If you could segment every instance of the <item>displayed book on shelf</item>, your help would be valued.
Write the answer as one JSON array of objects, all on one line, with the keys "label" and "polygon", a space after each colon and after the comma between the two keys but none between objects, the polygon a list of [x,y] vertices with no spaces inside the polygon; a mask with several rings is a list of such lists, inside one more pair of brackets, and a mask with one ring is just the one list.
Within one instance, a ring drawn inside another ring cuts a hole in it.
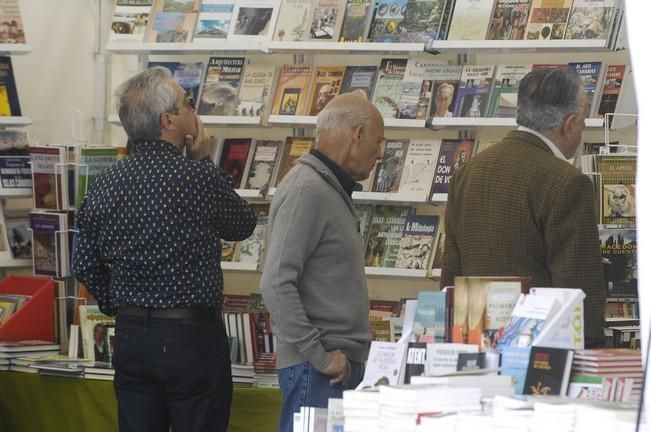
[{"label": "displayed book on shelf", "polygon": [[396,268],[419,269],[426,269],[429,256],[431,254],[439,223],[439,217],[435,215],[409,215],[406,219],[402,235],[400,239],[398,249],[395,266]]},{"label": "displayed book on shelf", "polygon": [[432,187],[431,196],[431,201],[446,201],[450,181],[456,169],[470,161],[476,151],[478,146],[478,142],[474,140],[444,139],[441,143],[436,166],[434,180]]},{"label": "displayed book on shelf", "polygon": [[492,17],[490,21],[486,38],[488,40],[520,40],[524,39],[531,6],[533,0],[495,0]]},{"label": "displayed book on shelf", "polygon": [[345,66],[318,66],[314,71],[314,76],[312,80],[309,96],[309,104],[305,114],[311,116],[317,116],[333,98],[339,94],[342,84],[345,68]]},{"label": "displayed book on shelf", "polygon": [[378,69],[376,66],[347,66],[345,70],[340,92],[341,94],[351,92],[361,88],[366,94],[369,101],[371,98],[375,83]]},{"label": "displayed book on shelf", "polygon": [[607,39],[615,17],[615,0],[574,0],[568,21],[565,34],[564,39]]},{"label": "displayed book on shelf", "polygon": [[346,0],[313,0],[311,11],[309,15],[309,21],[310,25],[307,40],[315,40],[329,42],[338,42],[342,25],[344,20]]},{"label": "displayed book on shelf", "polygon": [[282,141],[260,140],[255,140],[253,144],[251,164],[248,168],[246,177],[243,183],[245,189],[255,189],[260,190],[261,194],[264,196],[270,186],[274,184],[275,178],[279,168],[279,163],[283,148],[284,143]]},{"label": "displayed book on shelf", "polygon": [[601,225],[599,229],[599,235],[604,273],[606,279],[608,296],[611,297],[632,297],[634,298],[638,296],[637,284],[637,237],[635,228],[624,228],[613,226],[605,226]]},{"label": "displayed book on shelf", "polygon": [[391,140],[387,141],[383,157],[376,167],[375,177],[372,190],[374,192],[396,192],[398,191],[409,146],[409,140]]},{"label": "displayed book on shelf", "polygon": [[245,69],[241,79],[238,97],[239,102],[234,114],[244,117],[266,118],[269,112],[270,104],[276,71],[275,65],[260,65],[248,64]]},{"label": "displayed book on shelf", "polygon": [[226,39],[231,24],[234,5],[234,0],[202,0],[199,11],[197,22],[192,41],[194,43],[210,43],[216,40],[222,39]]},{"label": "displayed book on shelf", "polygon": [[341,31],[339,38],[339,42],[363,42],[367,41],[374,13],[374,1],[370,0],[346,0],[345,15]]},{"label": "displayed book on shelf", "polygon": [[227,116],[237,115],[239,103],[238,98],[241,76],[244,68],[245,60],[243,57],[232,58],[230,57],[211,57],[208,62],[198,105],[198,115]]},{"label": "displayed book on shelf", "polygon": [[242,180],[247,178],[247,169],[249,165],[249,160],[251,152],[252,142],[252,138],[244,138],[242,139],[234,138],[224,140],[219,158],[219,165],[226,173],[232,177],[233,181],[233,187],[239,190]]},{"label": "displayed book on shelf", "polygon": [[375,267],[395,268],[399,245],[406,219],[410,215],[414,213],[414,209],[410,207],[392,206],[377,206],[374,211],[369,231],[365,254],[366,266]]},{"label": "displayed book on shelf", "polygon": [[172,43],[187,43],[191,41],[193,36],[200,4],[201,0],[181,1],[154,0],[149,18],[145,36],[145,42]]},{"label": "displayed book on shelf", "polygon": [[67,214],[63,213],[37,212],[31,212],[29,215],[30,228],[32,233],[33,259],[33,274],[57,277],[66,277],[69,273],[69,261],[68,224]]},{"label": "displayed book on shelf", "polygon": [[501,65],[497,66],[493,87],[491,92],[490,99],[486,113],[486,117],[512,118],[516,118],[518,90],[520,82],[525,75],[531,71],[532,65]]},{"label": "displayed book on shelf", "polygon": [[77,163],[75,166],[76,171],[75,182],[75,189],[76,193],[75,204],[76,208],[80,207],[83,200],[88,193],[91,185],[97,176],[112,165],[118,160],[118,147],[101,147],[78,147]]},{"label": "displayed book on shelf", "polygon": [[626,65],[608,65],[606,69],[606,74],[601,95],[601,99],[598,106],[596,117],[599,118],[603,118],[608,113],[617,113],[618,102],[622,93],[624,81],[627,73],[627,69]]},{"label": "displayed book on shelf", "polygon": [[109,42],[142,43],[148,23],[153,0],[143,0],[139,1],[127,0],[118,0],[115,7],[110,27],[109,38]]},{"label": "displayed book on shelf", "polygon": [[26,131],[18,130],[2,129],[0,132],[0,195],[30,195],[32,192],[32,180],[31,169],[28,146],[29,142],[29,138]]},{"label": "displayed book on shelf", "polygon": [[456,0],[454,9],[447,37],[448,40],[483,40],[485,38],[490,21],[494,0]]},{"label": "displayed book on shelf", "polygon": [[306,39],[311,25],[310,16],[312,0],[282,0],[273,36],[273,41],[300,41]]},{"label": "displayed book on shelf", "polygon": [[461,73],[459,87],[455,98],[453,115],[456,117],[485,117],[490,95],[493,79],[495,65],[465,65]]},{"label": "displayed book on shelf", "polygon": [[303,115],[307,103],[308,97],[307,93],[309,88],[312,66],[308,64],[295,65],[294,63],[281,66],[275,92],[272,114],[277,115],[290,115],[292,116]]},{"label": "displayed book on shelf", "polygon": [[271,40],[273,35],[273,29],[277,19],[281,1],[279,0],[235,0],[235,4],[227,38],[229,42],[243,42],[252,43]]},{"label": "displayed book on shelf", "polygon": [[565,32],[573,0],[532,0],[532,6],[529,21],[526,28],[526,40],[554,40],[563,39]]},{"label": "displayed book on shelf", "polygon": [[20,8],[19,0],[2,0],[0,3],[0,21],[3,25],[3,28],[0,32],[0,44],[26,44],[25,33]]},{"label": "displayed book on shelf", "polygon": [[395,118],[398,113],[398,103],[400,99],[401,91],[401,83],[403,79],[407,65],[408,59],[404,58],[397,59],[395,58],[383,58],[380,64],[378,74],[376,79],[372,102],[378,108],[383,118]]},{"label": "displayed book on shelf", "polygon": [[440,140],[421,140],[411,139],[409,143],[402,172],[398,189],[398,193],[412,195],[427,202],[428,195],[435,175],[436,160],[440,145]]},{"label": "displayed book on shelf", "polygon": [[67,165],[67,159],[66,148],[62,146],[32,146],[29,151],[31,164],[33,193],[33,207],[39,209],[62,210],[68,207],[68,176],[66,175]]},{"label": "displayed book on shelf", "polygon": [[0,56],[0,116],[7,116],[18,117],[22,116],[19,100],[15,79],[14,69],[13,69],[11,57],[5,56]]},{"label": "displayed book on shelf", "polygon": [[376,3],[376,8],[370,29],[369,38],[372,42],[392,43],[399,42],[399,37],[401,25],[404,19],[408,1],[406,0],[399,0],[395,2],[385,2],[381,1]]}]

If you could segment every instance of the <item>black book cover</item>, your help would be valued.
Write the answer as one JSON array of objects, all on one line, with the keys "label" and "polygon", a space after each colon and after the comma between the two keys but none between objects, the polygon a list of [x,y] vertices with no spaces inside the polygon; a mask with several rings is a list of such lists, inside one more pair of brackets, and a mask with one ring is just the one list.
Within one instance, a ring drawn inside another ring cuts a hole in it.
[{"label": "black book cover", "polygon": [[557,348],[540,347],[532,346],[524,387],[524,395],[566,395],[574,352],[573,350]]},{"label": "black book cover", "polygon": [[425,369],[425,363],[427,343],[423,342],[410,342],[408,345],[405,369],[405,378],[404,383],[408,385],[411,381],[411,377],[415,376],[419,376],[423,374]]}]

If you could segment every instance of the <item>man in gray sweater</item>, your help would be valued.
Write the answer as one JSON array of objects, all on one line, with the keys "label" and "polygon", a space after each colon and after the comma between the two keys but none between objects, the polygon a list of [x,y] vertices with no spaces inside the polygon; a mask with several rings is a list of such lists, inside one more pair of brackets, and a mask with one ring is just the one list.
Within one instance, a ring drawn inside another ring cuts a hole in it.
[{"label": "man in gray sweater", "polygon": [[361,381],[370,339],[368,324],[368,295],[359,225],[351,195],[358,181],[366,179],[385,149],[384,126],[380,113],[366,98],[362,90],[336,97],[318,114],[315,150],[303,156],[280,184],[272,201],[267,236],[267,253],[261,281],[261,292],[271,316],[273,331],[277,338],[277,364],[283,401],[279,431],[292,432],[293,412],[298,412],[301,406],[327,407],[328,397],[342,397],[343,390],[354,388]]}]

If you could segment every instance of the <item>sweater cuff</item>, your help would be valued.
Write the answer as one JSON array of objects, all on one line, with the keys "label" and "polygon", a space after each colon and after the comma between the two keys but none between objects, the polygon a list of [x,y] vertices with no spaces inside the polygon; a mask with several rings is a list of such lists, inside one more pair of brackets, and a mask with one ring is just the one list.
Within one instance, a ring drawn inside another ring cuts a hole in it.
[{"label": "sweater cuff", "polygon": [[316,340],[316,342],[301,350],[303,355],[308,362],[316,369],[321,372],[327,368],[330,363],[330,356],[325,350],[320,342]]}]

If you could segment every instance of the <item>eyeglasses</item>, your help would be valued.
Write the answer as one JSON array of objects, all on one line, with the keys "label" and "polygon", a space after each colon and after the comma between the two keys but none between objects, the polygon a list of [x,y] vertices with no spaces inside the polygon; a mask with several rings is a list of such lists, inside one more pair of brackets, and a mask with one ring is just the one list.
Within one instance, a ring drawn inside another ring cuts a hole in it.
[{"label": "eyeglasses", "polygon": [[185,94],[183,102],[181,107],[176,106],[168,111],[167,112],[174,114],[178,114],[181,108],[184,107],[188,108],[190,110],[194,111],[196,108],[196,102],[194,98],[193,99],[192,94],[190,90],[188,90]]}]

